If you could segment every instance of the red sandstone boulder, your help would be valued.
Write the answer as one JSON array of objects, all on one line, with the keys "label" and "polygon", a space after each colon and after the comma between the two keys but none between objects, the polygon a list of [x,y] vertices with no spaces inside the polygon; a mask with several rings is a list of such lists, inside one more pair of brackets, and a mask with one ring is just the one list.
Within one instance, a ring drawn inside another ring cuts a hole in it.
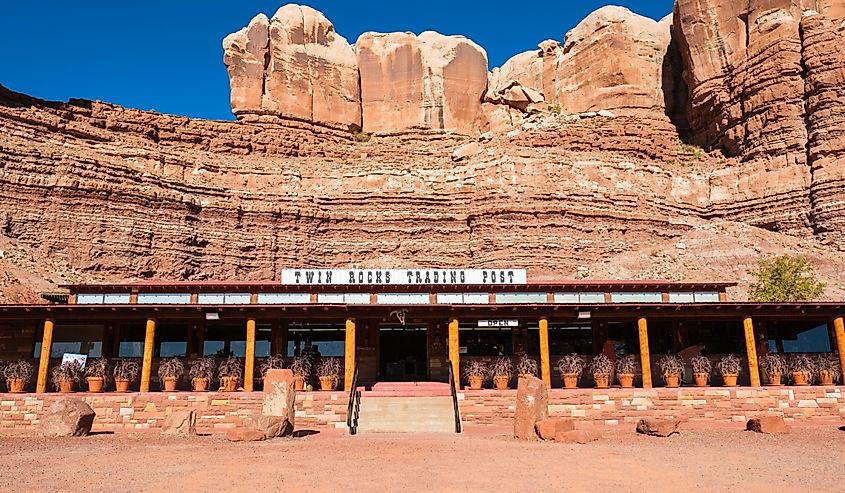
[{"label": "red sandstone boulder", "polygon": [[96,415],[92,408],[82,400],[62,398],[52,404],[40,421],[39,426],[40,432],[46,436],[73,437],[89,435]]},{"label": "red sandstone boulder", "polygon": [[233,442],[244,442],[263,441],[267,438],[263,432],[249,428],[237,428],[233,429],[227,430],[226,435],[227,440]]},{"label": "red sandstone boulder", "polygon": [[548,418],[548,389],[542,380],[532,376],[527,377],[520,377],[518,383],[516,406],[514,418],[514,437],[521,440],[532,440],[537,439],[536,426],[537,422]]},{"label": "red sandstone boulder", "polygon": [[660,437],[666,437],[679,433],[680,420],[646,418],[640,420],[637,425],[636,430],[637,433]]},{"label": "red sandstone boulder", "polygon": [[535,429],[538,437],[542,440],[554,440],[557,434],[575,430],[574,420],[564,418],[550,418],[536,422]]},{"label": "red sandstone boulder", "polygon": [[183,436],[183,437],[196,435],[196,412],[192,410],[178,410],[166,417],[161,430],[162,434],[169,435]]},{"label": "red sandstone boulder", "polygon": [[289,436],[293,433],[293,427],[286,418],[278,416],[263,416],[252,417],[251,424],[252,429],[261,433],[264,435],[265,439],[272,439],[280,437]]},{"label": "red sandstone boulder", "polygon": [[783,434],[788,433],[791,431],[790,427],[786,424],[782,416],[765,416],[758,418],[753,418],[747,421],[746,431],[753,431],[758,433],[771,434]]},{"label": "red sandstone boulder", "polygon": [[576,430],[563,431],[555,434],[554,438],[554,442],[567,443],[584,444],[596,441],[601,438],[601,433],[594,431],[580,430]]},{"label": "red sandstone boulder", "polygon": [[286,436],[292,434],[295,426],[295,401],[294,378],[293,372],[289,369],[269,369],[265,375],[264,382],[262,413],[263,417],[272,417],[279,418],[279,420],[265,420],[260,428],[263,432],[269,431],[270,422],[275,423],[280,420],[278,432],[274,433],[270,438],[278,436]]}]

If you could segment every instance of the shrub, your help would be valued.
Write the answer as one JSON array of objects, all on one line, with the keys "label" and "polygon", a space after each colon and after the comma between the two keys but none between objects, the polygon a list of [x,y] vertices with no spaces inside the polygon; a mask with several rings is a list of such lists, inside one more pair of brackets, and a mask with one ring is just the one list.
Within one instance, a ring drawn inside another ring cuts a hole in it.
[{"label": "shrub", "polygon": [[739,358],[732,354],[728,354],[722,358],[717,365],[717,368],[722,375],[730,375],[739,374],[741,370],[741,362]]},{"label": "shrub", "polygon": [[702,374],[710,374],[712,370],[712,363],[708,357],[699,355],[691,358],[691,366],[693,370],[693,373]]},{"label": "shrub", "polygon": [[218,369],[218,378],[236,378],[240,379],[243,375],[243,368],[238,358],[233,357],[229,357],[220,362]]},{"label": "shrub", "polygon": [[333,385],[337,385],[341,368],[339,359],[330,357],[328,358],[322,358],[317,367],[316,372],[318,377],[323,378],[330,378]]},{"label": "shrub", "polygon": [[197,379],[205,379],[210,380],[213,378],[216,364],[214,358],[210,357],[203,357],[192,362],[189,372],[189,375],[192,380]]},{"label": "shrub", "polygon": [[162,360],[159,365],[158,372],[159,380],[163,383],[165,379],[181,379],[184,374],[185,367],[183,361],[178,358],[174,358],[170,359]]},{"label": "shrub", "polygon": [[550,105],[549,106],[549,112],[552,114],[557,115],[561,114],[562,110],[562,106],[558,103],[554,103]]},{"label": "shrub", "polygon": [[616,363],[616,371],[617,375],[632,375],[636,374],[638,369],[638,365],[636,359],[633,355],[627,355],[619,359]]},{"label": "shrub", "polygon": [[29,361],[22,360],[14,362],[9,362],[4,365],[2,373],[7,383],[13,380],[23,380],[24,384],[28,384],[34,373],[34,366]]},{"label": "shrub", "polygon": [[271,369],[284,369],[284,358],[281,354],[277,354],[266,358],[260,366],[259,370],[262,378],[266,377],[267,371]]},{"label": "shrub", "polygon": [[792,354],[788,360],[788,368],[791,373],[800,373],[804,375],[810,383],[811,382],[815,373],[815,365],[812,359],[807,354]]},{"label": "shrub", "polygon": [[113,369],[113,376],[115,380],[123,380],[134,381],[138,376],[140,372],[140,365],[135,361],[127,359],[117,359]]},{"label": "shrub", "polygon": [[511,359],[507,357],[501,357],[496,359],[493,363],[490,368],[490,374],[494,377],[503,377],[507,376],[509,379],[513,373],[513,365]]},{"label": "shrub", "polygon": [[84,373],[87,378],[103,378],[105,382],[108,375],[109,369],[109,359],[102,357],[87,361],[85,368]]},{"label": "shrub", "polygon": [[537,376],[539,372],[539,366],[537,361],[527,355],[520,356],[520,358],[516,366],[517,371],[518,375],[530,375]]},{"label": "shrub", "polygon": [[78,361],[67,361],[53,368],[52,373],[52,382],[57,390],[60,388],[60,383],[64,381],[69,381],[75,383],[79,382],[83,373],[81,365]]},{"label": "shrub", "polygon": [[661,375],[665,379],[671,376],[676,376],[680,377],[684,373],[685,365],[683,361],[680,357],[673,355],[665,355],[657,362],[661,370]]},{"label": "shrub", "polygon": [[364,143],[369,142],[371,138],[371,135],[362,131],[358,131],[360,132],[355,132],[353,135],[353,139],[355,142]]},{"label": "shrub", "polygon": [[561,358],[558,363],[558,369],[562,375],[571,375],[580,376],[582,373],[586,365],[585,359],[581,356],[575,353],[572,353]]},{"label": "shrub", "polygon": [[750,298],[754,301],[769,302],[804,301],[819,298],[824,292],[826,286],[817,279],[812,265],[806,257],[800,255],[794,256],[785,255],[766,259],[760,259],[752,273],[757,279],[750,287]]},{"label": "shrub", "polygon": [[311,373],[312,367],[310,359],[304,356],[296,356],[291,361],[290,368],[296,377],[307,379],[309,378]]},{"label": "shrub", "polygon": [[787,373],[787,366],[786,361],[783,356],[777,353],[767,353],[759,358],[759,364],[767,375],[783,374]]},{"label": "shrub", "polygon": [[831,376],[835,383],[841,377],[842,373],[839,358],[831,354],[818,354],[813,359],[817,377],[822,373],[829,373]]},{"label": "shrub", "polygon": [[599,354],[592,359],[589,364],[589,370],[592,375],[605,375],[609,376],[613,371],[614,366],[612,361],[608,357],[603,354]]},{"label": "shrub", "polygon": [[482,361],[478,360],[471,360],[465,365],[464,370],[464,375],[467,379],[474,378],[479,378],[486,379],[490,373],[490,369],[486,363]]}]

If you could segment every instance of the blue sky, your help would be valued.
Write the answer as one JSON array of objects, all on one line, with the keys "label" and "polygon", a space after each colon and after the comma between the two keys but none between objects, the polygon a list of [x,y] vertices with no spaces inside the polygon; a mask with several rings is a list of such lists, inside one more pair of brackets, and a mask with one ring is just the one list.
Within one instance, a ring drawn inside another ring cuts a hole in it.
[{"label": "blue sky", "polygon": [[[264,12],[271,16],[285,2],[252,0],[160,1],[131,2],[117,1],[32,1],[8,1],[0,18],[0,40],[4,55],[0,67],[0,85],[47,100],[66,100],[72,97],[98,99],[131,107],[202,118],[233,119],[228,104],[228,79],[222,60],[221,39],[242,27],[257,13]],[[422,2],[313,0],[305,3],[321,11],[333,22],[337,31],[352,43],[365,31],[413,31],[435,30],[447,34],[464,34],[486,49],[493,68],[516,54],[536,47],[542,39],[563,39],[565,33],[592,11],[610,3],[624,6],[647,17],[660,18],[672,11],[673,0],[561,1],[540,2],[427,0]]]}]

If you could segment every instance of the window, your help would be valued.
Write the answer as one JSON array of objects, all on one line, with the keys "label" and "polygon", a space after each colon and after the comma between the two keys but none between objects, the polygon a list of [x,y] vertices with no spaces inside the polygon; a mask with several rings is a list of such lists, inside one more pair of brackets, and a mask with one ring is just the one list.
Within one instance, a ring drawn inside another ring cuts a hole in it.
[{"label": "window", "polygon": [[379,293],[377,296],[377,304],[383,304],[410,305],[425,304],[429,303],[429,293]]},{"label": "window", "polygon": [[286,356],[291,357],[300,355],[309,344],[316,355],[324,357],[343,357],[345,353],[345,327],[341,325],[327,324],[290,324],[288,330],[288,344]]},{"label": "window", "polygon": [[436,295],[438,304],[489,304],[489,293],[439,293]]},{"label": "window", "polygon": [[508,356],[513,354],[513,337],[511,328],[495,328],[461,327],[459,334],[460,347],[466,348],[466,352],[460,355],[461,357],[484,356]]},{"label": "window", "polygon": [[611,296],[612,301],[615,303],[662,303],[662,293],[656,292],[614,292]]},{"label": "window", "polygon": [[573,292],[569,293],[554,293],[554,302],[564,304],[596,304],[605,302],[605,297],[603,292]]},{"label": "window", "polygon": [[771,320],[765,322],[765,331],[768,338],[769,351],[791,353],[826,353],[831,351],[830,334],[827,323],[822,320]]},{"label": "window", "polygon": [[547,293],[530,293],[508,292],[506,293],[496,293],[496,304],[528,304],[547,303]]},{"label": "window", "polygon": [[251,295],[248,293],[200,293],[197,300],[198,304],[216,304],[220,305],[227,304],[251,304]]},{"label": "window", "polygon": [[[57,325],[54,329],[50,358],[61,358],[64,353],[84,354],[92,358],[102,356],[102,347],[103,325]],[[39,358],[43,337],[43,326],[36,331],[36,341],[34,349],[34,357]]]},{"label": "window", "polygon": [[309,304],[311,301],[311,295],[308,293],[260,293],[258,296],[258,304]]},{"label": "window", "polygon": [[144,352],[145,330],[145,326],[122,326],[119,330],[119,336],[118,357],[142,357]]},{"label": "window", "polygon": [[139,293],[137,304],[189,304],[191,300],[191,295],[188,293]]},{"label": "window", "polygon": [[[564,323],[560,324],[549,322],[549,355],[558,356],[551,361],[552,365],[556,365],[560,356],[575,353],[583,355],[593,354],[593,337],[591,324]],[[528,327],[527,335],[528,339],[527,346],[528,353],[532,355],[538,355],[540,351],[539,336],[539,329],[535,323]]]},{"label": "window", "polygon": [[720,293],[716,292],[695,292],[694,295],[695,301],[696,303],[719,302],[720,300]]},{"label": "window", "polygon": [[333,304],[370,304],[370,293],[318,293],[318,303]]},{"label": "window", "polygon": [[183,357],[187,356],[187,345],[188,327],[184,325],[161,325],[156,327],[155,336],[155,355],[162,358]]},{"label": "window", "polygon": [[84,294],[77,294],[76,303],[79,304],[128,304],[130,301],[130,295],[126,293],[94,294],[86,293]]},{"label": "window", "polygon": [[669,303],[695,303],[694,293],[690,292],[671,292],[669,295]]},{"label": "window", "polygon": [[720,302],[720,294],[717,292],[669,292],[669,299],[670,303],[701,303]]}]

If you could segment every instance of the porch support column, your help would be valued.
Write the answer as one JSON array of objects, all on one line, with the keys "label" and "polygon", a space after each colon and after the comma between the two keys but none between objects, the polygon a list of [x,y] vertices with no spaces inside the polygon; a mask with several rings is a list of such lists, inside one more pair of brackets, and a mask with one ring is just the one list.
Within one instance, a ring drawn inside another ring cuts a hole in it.
[{"label": "porch support column", "polygon": [[150,388],[151,373],[152,367],[152,361],[154,349],[155,327],[156,323],[154,319],[148,319],[146,323],[146,329],[143,358],[140,387],[140,392],[149,392]]},{"label": "porch support column", "polygon": [[753,323],[752,318],[746,317],[743,321],[749,371],[750,379],[750,383],[752,387],[758,387],[761,385],[759,372]]},{"label": "porch support column", "polygon": [[459,321],[455,318],[451,318],[449,321],[448,334],[449,357],[454,376],[456,388],[460,388],[460,383],[459,346]]},{"label": "porch support column", "polygon": [[835,334],[836,341],[841,368],[845,370],[845,322],[842,317],[838,317],[833,322]]},{"label": "porch support column", "polygon": [[638,318],[638,329],[640,349],[640,359],[641,363],[643,388],[652,388],[652,377],[650,363],[650,354],[648,338],[647,320],[644,318]]},{"label": "porch support column", "polygon": [[539,333],[541,378],[548,388],[551,388],[550,361],[549,346],[548,321],[546,317],[542,317],[539,321]]},{"label": "porch support column", "polygon": [[254,384],[255,352],[256,330],[256,323],[255,319],[251,318],[247,320],[246,335],[245,360],[244,377],[244,392],[252,392]]},{"label": "porch support column", "polygon": [[48,370],[49,362],[52,350],[52,346],[54,323],[52,320],[48,319],[44,321],[42,344],[40,353],[39,368],[37,378],[36,393],[43,393],[47,392]]},{"label": "porch support column", "polygon": [[355,320],[350,318],[346,320],[345,331],[345,359],[344,390],[348,392],[352,390],[352,386],[354,377],[354,373],[356,362],[356,324]]}]

